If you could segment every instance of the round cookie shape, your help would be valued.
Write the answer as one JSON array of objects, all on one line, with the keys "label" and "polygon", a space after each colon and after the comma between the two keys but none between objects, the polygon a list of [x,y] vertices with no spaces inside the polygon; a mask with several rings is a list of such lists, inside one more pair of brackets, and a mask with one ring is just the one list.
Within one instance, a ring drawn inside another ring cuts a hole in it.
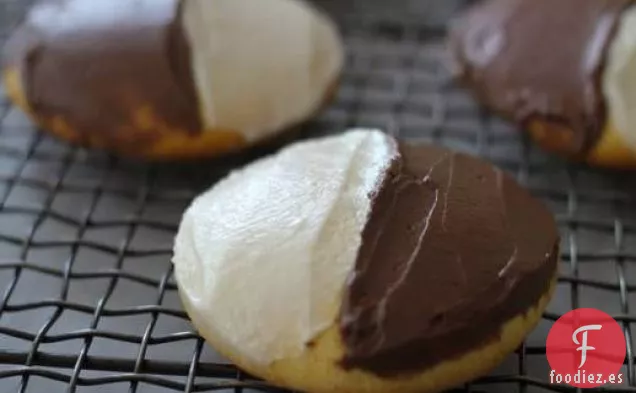
[{"label": "round cookie shape", "polygon": [[597,165],[619,167],[636,165],[636,130],[628,119],[636,102],[631,75],[636,67],[636,45],[632,44],[631,33],[636,27],[634,0],[566,0],[562,1],[486,0],[471,7],[454,21],[450,35],[450,44],[454,66],[460,79],[484,105],[525,129],[540,146],[573,160],[590,162]]},{"label": "round cookie shape", "polygon": [[554,221],[548,210],[500,170],[479,159],[439,147],[405,144],[377,130],[353,129],[338,135],[296,143],[233,173],[196,199],[184,214],[175,242],[173,262],[182,301],[195,326],[211,345],[248,372],[285,387],[311,392],[437,392],[476,377],[490,370],[519,345],[538,320],[551,295],[556,273],[559,237]]},{"label": "round cookie shape", "polygon": [[[216,156],[270,139],[315,115],[326,103],[334,91],[344,62],[343,47],[335,24],[323,13],[301,0],[63,0],[39,4],[31,9],[25,21],[9,39],[4,52],[2,74],[8,95],[43,128],[55,135],[83,146],[110,150],[120,154],[150,159],[178,159]],[[262,17],[262,7],[267,7],[269,17]]]}]

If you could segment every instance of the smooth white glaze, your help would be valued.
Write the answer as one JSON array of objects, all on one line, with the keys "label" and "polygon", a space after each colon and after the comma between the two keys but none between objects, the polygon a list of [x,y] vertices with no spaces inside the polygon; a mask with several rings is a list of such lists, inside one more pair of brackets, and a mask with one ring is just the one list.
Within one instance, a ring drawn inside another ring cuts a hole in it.
[{"label": "smooth white glaze", "polygon": [[294,144],[275,155],[258,161],[230,175],[195,200],[185,213],[176,238],[173,259],[178,285],[198,326],[251,361],[263,364],[300,355],[310,341],[336,321],[347,276],[353,270],[361,240],[361,233],[370,213],[370,195],[383,179],[390,161],[397,151],[394,141],[379,131],[352,130],[343,134]]},{"label": "smooth white glaze", "polygon": [[614,126],[631,148],[636,149],[636,27],[636,7],[630,7],[623,14],[615,37],[609,48],[607,61],[603,78],[603,89],[608,105],[608,114]]},{"label": "smooth white glaze", "polygon": [[207,129],[233,130],[242,133],[247,141],[256,141],[304,120],[317,111],[324,102],[328,89],[332,88],[344,63],[343,47],[336,27],[329,18],[303,1],[294,0],[189,0],[185,2],[182,19],[192,48],[193,73],[200,99],[203,118]]}]

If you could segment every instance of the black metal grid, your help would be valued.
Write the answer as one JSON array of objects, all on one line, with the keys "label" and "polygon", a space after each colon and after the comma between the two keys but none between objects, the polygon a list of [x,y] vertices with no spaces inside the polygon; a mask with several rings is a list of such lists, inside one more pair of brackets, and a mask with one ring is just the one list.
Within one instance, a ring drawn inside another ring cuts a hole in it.
[{"label": "black metal grid", "polygon": [[[193,197],[233,168],[251,159],[237,156],[229,161],[167,166],[125,161],[101,152],[85,152],[42,134],[7,100],[0,85],[0,391],[37,392],[126,392],[278,391],[265,383],[249,378],[215,354],[192,331],[178,302],[170,261],[172,240],[180,215]],[[636,219],[633,174],[597,171],[542,154],[506,124],[485,114],[467,95],[451,83],[443,66],[443,21],[461,1],[437,0],[382,2],[337,0],[323,3],[326,8],[338,8],[337,17],[344,31],[348,53],[348,66],[336,101],[319,119],[307,126],[301,137],[314,136],[354,126],[380,127],[406,139],[436,143],[484,156],[512,173],[553,209],[563,235],[561,272],[557,293],[538,328],[521,348],[490,376],[457,390],[463,392],[524,392],[573,391],[577,389],[549,385],[544,344],[549,326],[560,314],[576,307],[597,307],[611,314],[624,325],[628,346],[624,384],[596,391],[636,392],[632,328],[636,326]],[[0,0],[0,44],[23,14],[29,0]]]}]

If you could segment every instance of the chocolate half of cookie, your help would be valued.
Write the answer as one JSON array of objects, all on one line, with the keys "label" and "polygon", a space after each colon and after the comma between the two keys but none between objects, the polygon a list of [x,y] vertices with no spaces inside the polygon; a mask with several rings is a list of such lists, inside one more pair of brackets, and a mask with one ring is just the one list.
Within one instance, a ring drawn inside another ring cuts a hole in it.
[{"label": "chocolate half of cookie", "polygon": [[339,321],[347,351],[343,363],[346,367],[359,367],[385,376],[424,369],[447,359],[452,359],[497,339],[500,328],[509,320],[524,313],[545,294],[555,271],[558,258],[558,237],[552,217],[546,209],[500,170],[478,159],[437,147],[400,144],[397,152],[373,196],[369,218],[363,230],[361,246],[348,281]]},{"label": "chocolate half of cookie", "polygon": [[608,122],[608,106],[603,87],[603,74],[607,65],[608,53],[619,28],[624,13],[634,2],[630,0],[485,0],[472,7],[454,22],[450,40],[455,66],[463,80],[486,106],[526,128],[544,147],[574,158],[584,158],[598,141]]},{"label": "chocolate half of cookie", "polygon": [[497,342],[504,324],[533,308],[548,293],[557,267],[559,235],[550,212],[502,171],[479,159],[438,147],[404,144],[376,130],[353,130],[343,134],[294,144],[231,175],[196,199],[184,215],[175,244],[174,262],[181,295],[202,333],[247,364],[266,366],[280,360],[297,359],[310,352],[325,331],[336,329],[341,338],[336,362],[339,369],[360,369],[383,378],[415,374]]},{"label": "chocolate half of cookie", "polygon": [[155,131],[168,130],[188,135],[217,131],[235,132],[248,142],[259,140],[308,118],[324,103],[325,96],[334,85],[343,62],[342,48],[335,25],[323,14],[302,1],[278,0],[57,0],[42,3],[31,9],[25,21],[8,41],[3,62],[5,72],[17,72],[29,108],[37,117],[62,121],[70,128],[99,136],[140,134],[137,143],[161,135]]}]

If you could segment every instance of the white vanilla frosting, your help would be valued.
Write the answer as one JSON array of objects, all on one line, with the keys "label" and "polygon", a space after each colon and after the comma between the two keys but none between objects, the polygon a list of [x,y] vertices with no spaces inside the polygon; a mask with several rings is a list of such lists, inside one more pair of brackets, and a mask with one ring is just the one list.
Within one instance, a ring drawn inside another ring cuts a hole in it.
[{"label": "white vanilla frosting", "polygon": [[336,81],[344,61],[343,48],[336,27],[330,19],[303,1],[292,0],[189,0],[184,3],[183,20],[187,36],[191,44],[194,76],[201,104],[202,115],[207,128],[240,131],[248,142],[258,140],[308,118],[324,103],[327,92]]},{"label": "white vanilla frosting", "polygon": [[176,277],[181,292],[198,327],[214,333],[216,337],[246,359],[262,364],[300,355],[306,344],[336,321],[347,276],[354,267],[361,241],[361,233],[370,213],[370,195],[379,185],[396,150],[393,140],[379,131],[353,130],[344,134],[291,145],[275,155],[258,161],[230,175],[194,201],[185,213],[176,238],[173,259]]},{"label": "white vanilla frosting", "polygon": [[610,46],[603,78],[603,90],[607,100],[610,119],[623,138],[632,148],[636,150],[636,7],[630,7],[622,15],[616,36]]}]

